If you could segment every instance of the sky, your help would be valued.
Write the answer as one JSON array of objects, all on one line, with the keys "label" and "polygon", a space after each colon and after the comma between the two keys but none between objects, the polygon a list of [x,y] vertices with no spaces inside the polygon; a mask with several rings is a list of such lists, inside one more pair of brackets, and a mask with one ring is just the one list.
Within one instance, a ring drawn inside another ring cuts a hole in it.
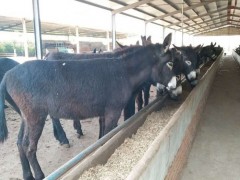
[{"label": "sky", "polygon": [[[111,30],[111,12],[106,10],[105,10],[72,0],[39,0],[40,11],[41,21],[60,23],[72,25],[77,25],[85,27],[98,28],[102,29]],[[33,14],[32,5],[32,0],[0,0],[1,4],[0,9],[0,15],[15,17],[32,19]],[[119,15],[115,18],[118,22],[117,27],[119,31],[137,32],[141,29],[144,24],[139,24],[136,19],[130,18],[125,18],[121,15]],[[125,25],[127,24],[131,24],[131,28]],[[142,32],[144,30],[140,30]]]},{"label": "sky", "polygon": [[[86,5],[72,0],[39,0],[40,12],[41,20],[44,21],[60,23],[66,23],[72,25],[76,25],[80,24],[90,26],[88,25],[105,28],[107,23],[109,24],[110,20],[110,12],[104,11],[97,8],[93,8],[89,6],[86,9]],[[0,0],[1,2],[0,10],[0,14],[12,17],[16,17],[23,18],[32,19],[33,15],[32,4],[32,0]],[[105,24],[101,23],[101,17],[102,17],[106,23]],[[96,20],[92,24],[93,20]],[[102,15],[101,16],[97,15],[99,14]],[[92,21],[88,21],[88,19],[91,20]],[[83,15],[80,14],[85,14]]]},{"label": "sky", "polygon": [[[111,31],[111,12],[106,10],[105,10],[72,0],[39,0],[40,12],[41,22],[51,22],[82,27],[86,27],[99,29]],[[16,17],[21,18],[32,19],[33,15],[32,0],[0,0],[1,4],[0,9],[0,15],[3,16]],[[116,28],[117,32],[130,33],[138,34],[140,39],[140,35],[144,35],[144,22],[133,18],[118,14],[116,17]],[[135,42],[134,38],[129,41]]]},{"label": "sky", "polygon": [[[111,12],[106,10],[105,10],[72,0],[39,0],[40,12],[41,21],[58,23],[71,25],[76,26],[93,28],[111,31]],[[116,14],[116,31],[121,32],[135,34],[137,35],[133,37],[127,37],[128,41],[123,41],[127,45],[131,44],[135,44],[137,40],[140,40],[140,36],[145,34],[145,24],[143,21],[119,14]],[[32,19],[33,15],[32,4],[32,0],[0,0],[1,4],[0,9],[0,15],[14,17],[24,18],[28,19]],[[163,41],[163,27],[150,23],[147,27],[147,35],[152,35],[152,42],[154,43]],[[179,45],[181,44],[181,37],[177,37],[172,41],[175,42]],[[173,32],[170,30],[166,32],[166,36],[169,32]]]}]

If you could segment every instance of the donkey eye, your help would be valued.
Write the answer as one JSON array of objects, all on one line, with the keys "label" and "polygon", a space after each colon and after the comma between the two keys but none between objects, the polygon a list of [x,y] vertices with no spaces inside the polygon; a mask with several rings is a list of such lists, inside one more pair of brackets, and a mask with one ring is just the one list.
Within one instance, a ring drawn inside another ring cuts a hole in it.
[{"label": "donkey eye", "polygon": [[191,66],[189,65],[191,65],[191,61],[185,61],[187,65]]},{"label": "donkey eye", "polygon": [[168,62],[167,65],[172,71],[173,65],[173,63],[172,62]]}]

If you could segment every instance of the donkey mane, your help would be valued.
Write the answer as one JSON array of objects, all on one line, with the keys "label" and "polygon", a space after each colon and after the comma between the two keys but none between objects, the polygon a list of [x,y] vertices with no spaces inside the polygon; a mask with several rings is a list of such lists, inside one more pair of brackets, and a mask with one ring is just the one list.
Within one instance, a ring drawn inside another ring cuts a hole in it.
[{"label": "donkey mane", "polygon": [[155,46],[159,46],[160,49],[160,45],[158,44],[154,44],[156,45],[149,45],[145,47],[139,45],[135,45],[123,48],[120,48],[115,51],[111,52],[107,52],[99,54],[92,53],[80,54],[74,54],[59,52],[55,52],[47,54],[45,58],[47,60],[82,60],[99,59],[105,58],[114,59],[121,59],[126,57],[128,59],[129,57],[126,56],[133,56],[140,51],[141,51],[147,47],[147,49],[157,47]]},{"label": "donkey mane", "polygon": [[122,49],[115,52],[114,53],[114,57],[118,59],[124,59],[126,60],[133,57],[134,56],[138,53],[142,53],[145,54],[149,52],[149,50],[154,50],[157,46],[160,50],[160,45],[158,44],[152,45],[154,44],[149,44],[151,45],[143,46],[137,45],[131,46],[124,48],[122,48]]}]

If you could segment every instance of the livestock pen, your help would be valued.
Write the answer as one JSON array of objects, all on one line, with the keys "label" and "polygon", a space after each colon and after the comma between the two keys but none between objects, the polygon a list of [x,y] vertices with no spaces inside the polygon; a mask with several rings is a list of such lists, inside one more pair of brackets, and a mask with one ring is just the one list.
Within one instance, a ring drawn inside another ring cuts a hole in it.
[{"label": "livestock pen", "polygon": [[[96,46],[100,42],[102,50],[110,51],[116,49],[116,41],[124,45],[136,44],[140,37],[152,36],[152,44],[161,42],[168,33],[172,33],[172,46],[176,47],[187,46],[193,48],[201,55],[200,49],[206,48],[206,57],[212,59],[213,49],[209,48],[209,44],[224,51],[213,64],[207,63],[201,70],[201,79],[196,87],[192,90],[188,83],[183,83],[183,93],[178,101],[171,100],[166,96],[155,98],[155,89],[151,89],[150,104],[137,113],[127,121],[123,122],[123,116],[121,116],[118,127],[98,141],[98,134],[99,124],[97,118],[81,120],[84,136],[78,139],[70,121],[61,121],[70,143],[70,148],[61,147],[54,137],[50,118],[47,119],[38,147],[37,157],[47,179],[146,179],[227,179],[239,179],[239,157],[235,150],[239,148],[238,139],[239,135],[238,130],[239,125],[238,118],[238,89],[238,64],[229,56],[221,58],[223,54],[229,53],[239,43],[239,14],[240,6],[238,0],[198,0],[194,1],[178,0],[144,0],[140,1],[124,0],[105,0],[101,1],[85,0],[41,0],[25,0],[21,1],[11,0],[4,2],[1,9],[0,18],[1,41],[11,39],[12,43],[3,48],[1,43],[0,51],[5,48],[6,53],[13,53],[18,43],[22,44],[21,55],[29,56],[28,48],[29,42],[35,42],[35,59],[42,59],[44,49],[41,43],[49,41],[71,42],[74,53],[85,53],[85,41],[89,46],[89,51],[100,47]],[[0,179],[22,179],[22,173],[16,141],[21,119],[11,108],[5,109],[9,131],[8,141],[0,145]],[[186,65],[195,64],[186,59]],[[233,52],[233,58],[239,59],[238,55]],[[189,76],[197,74],[190,71]],[[185,54],[180,56],[185,58]],[[34,169],[34,164],[30,167]]]}]

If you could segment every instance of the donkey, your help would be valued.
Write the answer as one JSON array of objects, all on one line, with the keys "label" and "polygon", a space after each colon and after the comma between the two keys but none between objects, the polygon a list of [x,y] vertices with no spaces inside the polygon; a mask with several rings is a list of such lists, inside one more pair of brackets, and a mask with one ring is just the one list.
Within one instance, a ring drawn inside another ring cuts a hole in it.
[{"label": "donkey", "polygon": [[[94,58],[103,58],[101,57],[108,58],[122,56],[122,49],[125,49],[124,52],[125,53],[132,51],[135,47],[137,48],[138,46],[131,45],[132,48],[127,48],[130,46],[124,46],[117,42],[120,48],[115,49],[114,51],[115,53],[108,52],[100,54],[89,53],[81,54],[72,54],[60,52],[53,52],[48,54],[45,59],[48,60],[78,60]],[[56,139],[60,142],[60,144],[64,145],[69,148],[69,141],[64,131],[58,118],[50,117],[52,118],[54,135]],[[135,114],[135,96],[130,98],[131,99],[130,101],[124,109],[124,120],[126,120],[134,114]],[[73,124],[75,130],[76,128],[79,138],[82,134],[83,135],[80,122],[78,119],[74,119]],[[170,46],[171,40],[171,34],[168,34],[163,43],[169,46]],[[100,116],[99,123],[100,121],[100,125],[99,138],[101,138],[102,137],[103,121]],[[145,38],[145,43],[144,41],[143,37],[142,37],[144,45],[148,45],[146,43],[150,44],[151,40],[151,37],[148,37],[148,39]],[[149,81],[147,85],[145,85],[145,82],[141,87],[146,89],[148,85],[150,90],[150,83]],[[140,87],[139,90],[133,94],[137,94],[137,92],[142,91]],[[137,41],[136,45],[139,45],[139,42]],[[149,89],[148,91],[148,97],[149,99]]]},{"label": "donkey", "polygon": [[[123,48],[127,48],[129,46],[125,46],[123,47],[119,42],[119,46],[122,48],[118,48],[113,51],[116,53],[109,52],[98,54],[94,53],[76,54],[72,54],[61,52],[53,52],[49,53],[45,56],[45,60],[79,60],[95,58],[111,58],[121,56],[123,56],[122,50]],[[63,145],[70,148],[69,141],[63,128],[58,118],[50,117],[52,118],[54,137],[59,141],[61,145]],[[76,131],[77,129],[78,138],[80,138],[83,134],[80,121],[78,119],[74,119],[73,122],[73,126]],[[133,111],[128,109],[130,108],[126,108],[124,111],[124,118],[125,120],[129,118],[128,114],[133,114],[131,113],[133,112],[129,113],[126,111]],[[103,120],[102,122],[101,116],[99,120],[100,124],[99,139],[102,135],[102,127],[101,127]],[[127,53],[134,50],[134,48],[130,48],[132,49],[125,49],[124,53]],[[137,46],[133,46],[131,47],[136,47],[137,49]]]},{"label": "donkey", "polygon": [[[55,138],[60,142],[60,144],[67,146],[65,147],[70,147],[68,139],[67,140],[66,135],[61,125],[59,120],[53,117],[52,118],[53,130]],[[8,58],[0,58],[0,81],[2,81],[3,77],[5,74],[5,73],[19,64],[18,62],[12,59]],[[21,113],[19,109],[10,97],[7,94],[6,99],[6,100],[15,111],[20,115],[21,115]],[[79,139],[81,135],[83,135],[80,122],[77,120],[76,122],[75,120],[73,126],[77,131]],[[5,107],[7,107],[6,104]]]},{"label": "donkey", "polygon": [[220,52],[221,53],[223,49],[219,44],[217,47],[214,47],[214,51],[216,56],[219,56]]},{"label": "donkey", "polygon": [[[137,92],[137,96],[136,99],[138,107],[138,111],[140,111],[142,108],[143,106],[143,101],[144,103],[144,106],[148,105],[149,101],[150,93],[151,82],[145,82],[142,86],[141,90],[139,90],[138,94]],[[151,37],[150,35],[147,39],[146,36],[141,36],[142,44],[144,46],[146,46],[152,43],[151,38]],[[144,101],[143,100],[142,93],[143,92],[144,97]]]},{"label": "donkey", "polygon": [[[136,101],[138,106],[138,110],[139,112],[142,108],[144,102],[144,106],[148,105],[149,101],[150,93],[149,93],[151,85],[151,82],[146,82],[140,87],[142,88],[139,88],[138,92],[136,92]],[[124,113],[125,120],[132,116],[134,113],[135,115],[135,103],[131,102],[131,106],[127,107],[127,112]],[[142,44],[144,46],[151,44],[151,37],[150,35],[147,39],[146,36],[141,36]],[[129,47],[127,45],[123,45],[117,41],[116,42],[120,48],[120,49]],[[142,91],[144,96],[144,100],[143,102]],[[136,45],[139,45],[139,41],[137,41]],[[135,97],[135,96],[134,96],[133,98],[132,96],[132,102]]]},{"label": "donkey", "polygon": [[[19,64],[18,62],[12,59],[8,58],[0,58],[0,80],[1,82],[6,72]],[[15,104],[9,96],[6,96],[6,99],[9,104],[14,108],[15,111],[19,113],[20,112],[18,108],[17,108]],[[7,107],[6,104],[5,107]]]},{"label": "donkey", "polygon": [[[185,76],[187,80],[191,85],[193,87],[197,85],[198,81],[198,76],[200,69],[200,65],[198,61],[199,61],[198,54],[201,49],[201,47],[200,45],[196,47],[188,46],[176,47],[178,46],[173,45],[176,50],[181,54],[181,62],[178,66],[177,64],[176,67],[179,67],[183,70],[181,70]],[[178,74],[176,71],[179,68],[175,68],[175,71]],[[182,64],[182,68],[181,66],[180,64]]]},{"label": "donkey", "polygon": [[162,60],[170,44],[166,44],[158,44],[135,48],[127,54],[123,53],[127,50],[122,51],[123,56],[111,58],[105,58],[77,61],[29,61],[15,67],[6,73],[0,85],[0,142],[4,142],[8,135],[4,110],[4,104],[5,96],[8,94],[20,109],[22,117],[22,122],[17,142],[22,166],[24,179],[34,179],[30,166],[32,167],[36,179],[42,179],[45,177],[38,162],[36,154],[38,141],[41,135],[47,115],[58,118],[83,119],[100,116],[104,122],[103,135],[107,134],[116,126],[122,110],[126,105],[133,92],[144,82],[150,80],[166,85],[170,89],[176,88],[176,78],[169,64],[169,60]]},{"label": "donkey", "polygon": [[202,63],[206,63],[208,58],[212,60],[215,60],[216,53],[215,48],[216,42],[214,45],[211,41],[211,44],[207,46],[202,47],[200,53],[199,51],[200,59],[202,62]]},{"label": "donkey", "polygon": [[[181,79],[181,75],[183,74],[192,87],[196,86],[198,82],[198,74],[200,73],[199,52],[201,48],[201,46],[200,45],[196,47],[188,46],[178,47],[174,45],[173,44],[174,48],[169,49],[169,50],[166,54],[166,56],[168,56],[172,59],[173,63],[173,70],[177,77],[177,81],[178,80],[176,89],[168,90],[167,89],[168,93],[172,99],[177,100],[182,93]],[[165,86],[158,83],[157,86],[157,95],[159,95],[166,91],[165,90]]]}]

